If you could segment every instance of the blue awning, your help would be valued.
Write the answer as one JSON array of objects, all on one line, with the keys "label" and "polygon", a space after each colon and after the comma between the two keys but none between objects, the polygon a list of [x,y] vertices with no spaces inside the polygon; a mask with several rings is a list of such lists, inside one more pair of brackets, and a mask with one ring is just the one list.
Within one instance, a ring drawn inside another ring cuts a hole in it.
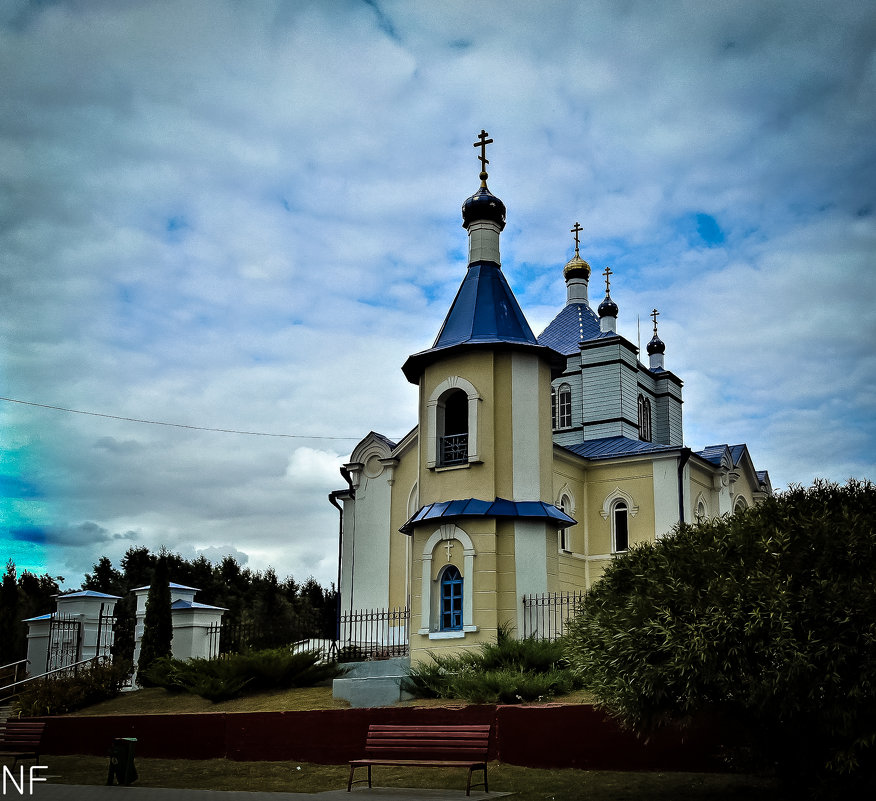
[{"label": "blue awning", "polygon": [[554,505],[540,501],[514,501],[498,498],[491,502],[470,497],[469,499],[438,502],[422,507],[398,530],[402,533],[410,535],[416,526],[423,524],[439,525],[443,522],[464,518],[481,518],[541,520],[553,524],[559,528],[565,528],[577,524],[575,520]]}]

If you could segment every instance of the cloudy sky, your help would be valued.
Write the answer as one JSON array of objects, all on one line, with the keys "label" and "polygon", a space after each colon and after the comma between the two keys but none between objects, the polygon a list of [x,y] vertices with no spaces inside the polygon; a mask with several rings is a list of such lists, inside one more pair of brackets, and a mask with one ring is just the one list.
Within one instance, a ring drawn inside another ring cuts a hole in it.
[{"label": "cloudy sky", "polygon": [[478,187],[475,139],[482,127],[491,134],[490,187],[508,206],[508,224],[502,237],[503,268],[534,330],[539,333],[566,301],[561,269],[572,253],[571,225],[582,222],[582,254],[595,268],[590,297],[600,298],[599,272],[611,265],[621,334],[648,341],[651,308],[658,307],[668,367],[685,380],[685,444],[747,443],[758,469],[768,469],[775,486],[854,476],[875,478],[876,345],[876,11],[863,0],[707,3],[645,0],[566,2],[249,1],[4,0],[0,8],[0,454],[0,552],[23,568],[63,576],[73,588],[102,554],[117,561],[131,545],[165,546],[186,556],[235,554],[250,567],[329,583],[336,576],[337,516],[326,495],[343,484],[337,469],[369,429],[400,438],[415,424],[416,391],[399,371],[407,355],[430,346],[465,272],[466,239],[459,206]]}]

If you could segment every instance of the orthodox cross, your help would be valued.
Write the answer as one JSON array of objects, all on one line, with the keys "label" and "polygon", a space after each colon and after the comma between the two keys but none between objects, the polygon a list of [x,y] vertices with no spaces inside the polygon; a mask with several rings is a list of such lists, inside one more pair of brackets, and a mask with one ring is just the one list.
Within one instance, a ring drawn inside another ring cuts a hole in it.
[{"label": "orthodox cross", "polygon": [[450,562],[452,556],[453,542],[448,540],[445,544],[445,548],[447,556],[447,562]]},{"label": "orthodox cross", "polygon": [[490,162],[486,157],[486,145],[493,143],[493,139],[488,139],[488,134],[483,128],[479,135],[479,141],[473,144],[474,147],[481,147],[481,155],[478,157],[481,162],[481,169],[482,173],[486,173],[486,165]]},{"label": "orthodox cross", "polygon": [[610,285],[609,278],[613,273],[608,265],[602,274],[605,276],[606,290],[606,295],[609,296],[609,289]]},{"label": "orthodox cross", "polygon": [[579,254],[579,232],[583,229],[579,222],[576,221],[571,231],[574,235],[575,239],[575,253],[576,257],[580,257]]},{"label": "orthodox cross", "polygon": [[656,308],[654,308],[650,316],[652,317],[654,328],[654,334],[657,335],[657,317],[660,314]]}]

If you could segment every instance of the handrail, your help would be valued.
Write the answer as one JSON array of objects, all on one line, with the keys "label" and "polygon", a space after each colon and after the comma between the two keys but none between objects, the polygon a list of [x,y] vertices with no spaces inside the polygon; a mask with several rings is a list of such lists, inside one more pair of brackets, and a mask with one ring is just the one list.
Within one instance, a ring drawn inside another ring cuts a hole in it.
[{"label": "handrail", "polygon": [[17,686],[25,684],[32,681],[45,678],[59,672],[66,671],[91,662],[107,658],[101,655],[97,655],[63,667],[55,668],[45,673],[29,677],[4,687],[0,688],[0,694]]},{"label": "handrail", "polygon": [[30,661],[25,658],[8,664],[0,666],[0,671],[10,668],[15,667],[23,663],[27,663]]}]

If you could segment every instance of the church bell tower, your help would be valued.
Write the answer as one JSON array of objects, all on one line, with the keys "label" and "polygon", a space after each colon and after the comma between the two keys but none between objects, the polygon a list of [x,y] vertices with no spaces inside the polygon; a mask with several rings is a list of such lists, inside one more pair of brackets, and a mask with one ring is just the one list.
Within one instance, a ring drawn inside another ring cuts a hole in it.
[{"label": "church bell tower", "polygon": [[402,369],[407,379],[419,387],[419,509],[400,530],[412,537],[412,652],[440,649],[442,639],[455,648],[494,639],[498,626],[509,625],[523,635],[523,594],[550,592],[556,571],[556,528],[574,523],[552,501],[552,436],[550,406],[550,376],[561,360],[557,353],[537,342],[502,271],[500,257],[500,235],[505,225],[506,205],[488,189],[486,147],[493,142],[483,130],[474,146],[480,149],[480,188],[462,204],[462,218],[469,240],[467,272],[432,347],[409,357]]}]

